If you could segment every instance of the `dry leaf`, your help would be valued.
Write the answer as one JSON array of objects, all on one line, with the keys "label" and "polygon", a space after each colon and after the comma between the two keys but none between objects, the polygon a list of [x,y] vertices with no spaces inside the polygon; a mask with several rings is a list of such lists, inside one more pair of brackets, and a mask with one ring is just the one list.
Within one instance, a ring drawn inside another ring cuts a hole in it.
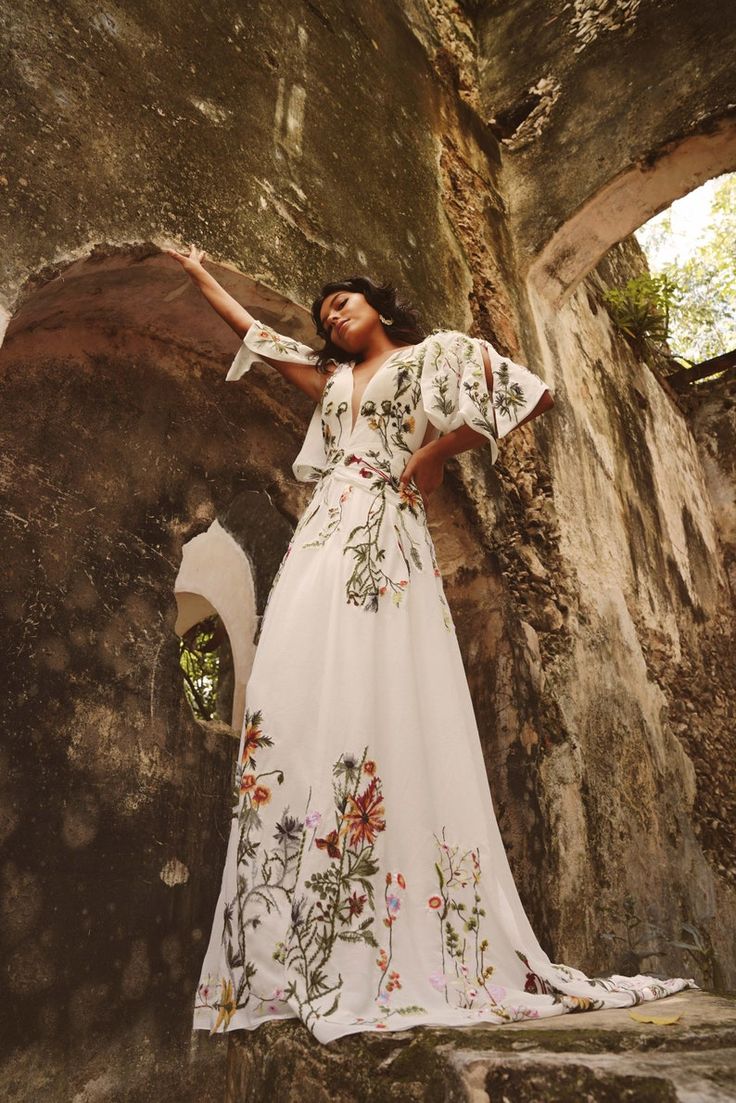
[{"label": "dry leaf", "polygon": [[677,1022],[681,1018],[681,1014],[667,1015],[656,1015],[635,1011],[629,1011],[629,1016],[637,1022],[650,1023],[657,1025],[671,1025]]}]

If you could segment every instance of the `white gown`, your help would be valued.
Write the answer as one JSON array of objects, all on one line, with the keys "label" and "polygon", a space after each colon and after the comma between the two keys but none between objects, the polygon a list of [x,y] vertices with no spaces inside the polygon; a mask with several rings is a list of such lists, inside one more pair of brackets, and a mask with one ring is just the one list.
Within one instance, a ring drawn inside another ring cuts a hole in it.
[{"label": "white gown", "polygon": [[[254,1028],[267,1020],[299,1017],[322,1044],[358,1031],[400,1030],[420,1025],[498,1024],[591,1009],[627,1006],[697,986],[692,979],[616,976],[590,979],[579,970],[551,962],[534,935],[518,896],[495,817],[472,701],[420,496],[414,483],[401,490],[398,478],[431,422],[444,434],[466,422],[488,438],[495,463],[498,440],[534,409],[546,387],[542,380],[480,340],[446,330],[392,354],[366,386],[356,423],[351,428],[352,364],[339,365],[329,379],[293,468],[296,479],[318,483],[284,555],[267,602],[246,698],[231,831],[219,900],[195,1001],[194,1028],[217,1032]],[[236,380],[263,354],[280,360],[313,361],[314,351],[258,322],[250,329],[227,377]],[[491,354],[494,401],[488,394],[480,345]]]}]

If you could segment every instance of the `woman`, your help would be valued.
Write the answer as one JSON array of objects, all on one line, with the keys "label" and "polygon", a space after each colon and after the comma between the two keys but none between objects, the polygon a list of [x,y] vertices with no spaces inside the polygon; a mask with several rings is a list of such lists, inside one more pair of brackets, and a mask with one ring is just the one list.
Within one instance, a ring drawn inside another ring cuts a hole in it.
[{"label": "woman", "polygon": [[319,353],[260,324],[202,268],[203,253],[193,247],[189,254],[169,251],[244,342],[226,378],[239,379],[257,360],[270,364],[317,403],[293,473],[318,485],[294,532],[270,592],[248,687],[236,778],[237,795],[221,891],[196,1000],[194,1029],[253,1029],[266,1020],[299,1017],[322,1043],[359,1031],[514,1021],[594,1008],[627,1006],[696,985],[690,980],[637,976],[588,979],[581,971],[552,963],[533,934],[516,890],[495,818],[472,702],[424,511],[450,456],[488,442],[495,462],[498,439],[553,405],[547,385],[525,368],[498,354],[489,343],[449,330],[423,337],[413,310],[398,301],[394,292],[360,276],[326,285],[312,306],[314,325],[327,344]]}]

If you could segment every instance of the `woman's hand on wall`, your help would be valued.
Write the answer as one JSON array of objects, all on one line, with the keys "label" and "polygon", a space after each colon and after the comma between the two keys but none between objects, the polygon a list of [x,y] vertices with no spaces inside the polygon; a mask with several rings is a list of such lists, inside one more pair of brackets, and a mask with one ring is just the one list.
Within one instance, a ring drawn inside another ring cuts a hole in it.
[{"label": "woman's hand on wall", "polygon": [[204,251],[191,244],[189,254],[169,247],[163,251],[178,262],[191,278],[204,297],[222,318],[242,339],[256,319],[232,296],[225,290],[203,266],[203,261],[206,255]]},{"label": "woman's hand on wall", "polygon": [[205,251],[197,248],[194,244],[191,244],[189,253],[170,248],[166,248],[165,252],[179,262],[186,272],[191,275],[202,268],[202,263],[206,255]]}]

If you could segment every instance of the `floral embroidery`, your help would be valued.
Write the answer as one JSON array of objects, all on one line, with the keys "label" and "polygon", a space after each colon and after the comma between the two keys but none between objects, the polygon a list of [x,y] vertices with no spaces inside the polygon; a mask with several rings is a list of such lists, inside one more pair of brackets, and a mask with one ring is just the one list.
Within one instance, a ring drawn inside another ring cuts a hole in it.
[{"label": "floral embroidery", "polygon": [[394,376],[395,387],[393,397],[384,399],[379,402],[368,399],[361,404],[360,413],[368,422],[368,427],[376,433],[380,440],[383,451],[390,456],[394,457],[394,447],[401,452],[411,453],[412,449],[405,436],[415,432],[416,423],[413,413],[421,399],[421,390],[414,363],[402,361]]},{"label": "floral embroidery", "polygon": [[527,402],[524,390],[518,381],[511,381],[509,363],[504,360],[498,365],[496,385],[494,387],[494,398],[493,403],[496,409],[509,420],[513,411],[515,422],[519,420],[517,411],[524,408]]},{"label": "floral embroidery", "polygon": [[[292,980],[286,990],[288,998],[297,1002],[300,1015],[307,1026],[316,1018],[336,1011],[343,982],[342,975],[328,976],[328,965],[337,942],[364,943],[377,948],[378,944],[372,931],[375,908],[373,880],[379,869],[375,848],[377,838],[386,828],[380,778],[371,759],[372,772],[364,770],[367,761],[367,746],[360,760],[353,754],[344,753],[333,766],[334,828],[314,840],[317,848],[324,851],[327,864],[324,871],[313,873],[304,883],[305,892],[294,898],[285,962],[298,981]],[[329,996],[335,997],[329,1011],[321,1006]],[[362,789],[364,776],[370,779]]]},{"label": "floral embroidery", "polygon": [[308,347],[293,339],[279,333],[265,324],[261,324],[257,332],[253,333],[249,331],[249,342],[259,348],[265,348],[265,355],[273,355],[274,348],[281,355],[292,354],[297,361],[303,361],[306,354],[312,353]]},{"label": "floral embroidery", "polygon": [[[446,842],[444,827],[441,842],[435,834],[440,859],[435,864],[439,887],[439,904],[437,895],[429,898],[428,907],[437,913],[440,929],[443,974],[447,974],[449,969],[454,973],[453,984],[448,984],[445,990],[446,1002],[450,1003],[450,986],[458,988],[459,1006],[471,1008],[478,995],[478,987],[485,988],[495,968],[486,964],[485,955],[489,945],[487,939],[480,939],[480,920],[486,914],[481,905],[479,886],[481,871],[478,849],[461,854],[459,846],[451,846]],[[470,900],[463,899],[464,891],[469,885],[473,893]],[[472,974],[467,963],[469,956],[472,961]]]},{"label": "floral embroidery", "polygon": [[261,710],[246,710],[241,752],[235,775],[233,817],[238,826],[236,894],[224,907],[222,942],[229,975],[222,977],[215,986],[210,979],[199,987],[197,1007],[213,1007],[218,1013],[211,1033],[227,1028],[236,1010],[247,1005],[253,997],[265,1003],[273,996],[259,995],[254,988],[258,968],[248,955],[248,933],[260,925],[264,913],[280,912],[282,901],[289,901],[293,892],[300,850],[304,834],[304,824],[285,810],[274,834],[276,845],[268,849],[264,844],[259,809],[273,799],[272,777],[281,786],[285,777],[279,769],[257,772],[256,754],[264,748],[273,746],[273,740],[263,731]]},{"label": "floral embroidery", "polygon": [[[495,441],[498,437],[495,421],[488,415],[492,407],[483,361],[478,348],[478,342],[460,333],[454,333],[446,336],[442,334],[430,338],[423,368],[426,395],[430,397],[429,408],[436,413],[446,433],[457,419],[455,415],[460,412],[465,422],[477,431]],[[467,402],[464,410],[460,401],[461,394],[465,395]]]},{"label": "floral embroidery", "polygon": [[447,844],[444,826],[441,839],[435,834],[439,855],[435,867],[440,891],[427,899],[428,910],[436,916],[439,925],[442,969],[434,972],[428,979],[434,988],[444,992],[446,1003],[468,1010],[472,1009],[507,1022],[539,1017],[536,1010],[523,1006],[510,1007],[502,1002],[506,996],[506,989],[490,982],[496,968],[486,960],[490,941],[481,934],[482,921],[486,914],[481,902],[480,884],[482,876],[479,848],[461,852],[460,846]]}]

